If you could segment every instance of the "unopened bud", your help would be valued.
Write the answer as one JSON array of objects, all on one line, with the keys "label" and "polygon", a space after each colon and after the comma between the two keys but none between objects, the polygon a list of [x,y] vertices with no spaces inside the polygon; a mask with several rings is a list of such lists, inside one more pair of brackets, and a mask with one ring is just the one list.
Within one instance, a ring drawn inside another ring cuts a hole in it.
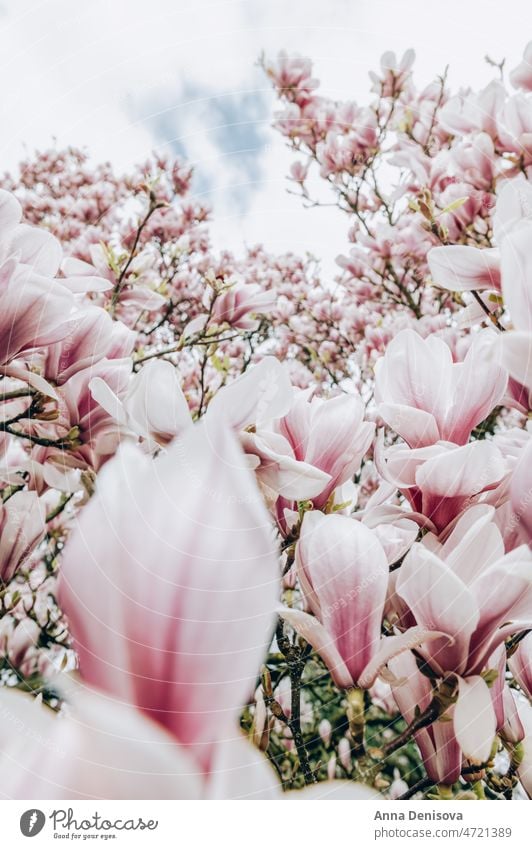
[{"label": "unopened bud", "polygon": [[344,736],[340,741],[338,745],[338,754],[340,762],[346,771],[350,773],[352,768],[351,747],[349,740]]},{"label": "unopened bud", "polygon": [[332,755],[328,762],[327,767],[327,775],[329,780],[334,780],[336,776],[336,770],[337,760],[335,755]]},{"label": "unopened bud", "polygon": [[332,728],[331,724],[328,719],[323,719],[320,723],[318,728],[319,734],[325,746],[329,746],[331,741]]}]

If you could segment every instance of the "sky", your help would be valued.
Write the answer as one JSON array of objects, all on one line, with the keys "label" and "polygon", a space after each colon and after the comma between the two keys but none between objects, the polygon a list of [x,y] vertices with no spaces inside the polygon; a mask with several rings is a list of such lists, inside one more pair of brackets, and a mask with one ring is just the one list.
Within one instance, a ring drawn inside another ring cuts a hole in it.
[{"label": "sky", "polygon": [[364,102],[369,98],[368,70],[377,67],[381,54],[389,48],[399,53],[412,46],[416,52],[415,78],[422,86],[450,65],[450,85],[481,87],[495,75],[484,59],[486,54],[512,68],[519,60],[526,42],[532,39],[532,5],[529,0],[515,0],[507,5],[495,0],[267,0],[0,0],[0,64],[3,82],[0,97],[0,169],[13,168],[26,150],[68,144],[85,147],[94,159],[110,159],[120,170],[144,159],[152,149],[179,151],[195,166],[194,192],[213,207],[213,244],[239,252],[244,244],[262,243],[275,252],[309,252],[322,259],[325,274],[334,274],[334,257],[347,250],[346,221],[334,208],[304,209],[298,199],[287,193],[286,173],[293,158],[270,125],[276,101],[257,61],[262,52],[273,57],[281,48],[311,56],[325,95]]}]

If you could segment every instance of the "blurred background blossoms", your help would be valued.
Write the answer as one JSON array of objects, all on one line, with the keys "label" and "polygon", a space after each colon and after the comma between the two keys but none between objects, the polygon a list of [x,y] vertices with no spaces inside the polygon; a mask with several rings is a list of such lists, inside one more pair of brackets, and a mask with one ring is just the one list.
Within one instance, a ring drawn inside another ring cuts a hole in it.
[{"label": "blurred background blossoms", "polygon": [[453,88],[445,70],[424,88],[416,86],[414,51],[384,53],[362,99],[335,100],[322,93],[310,58],[284,52],[260,57],[260,66],[278,101],[272,123],[292,155],[288,188],[313,213],[330,214],[346,235],[335,273],[324,273],[313,256],[252,246],[234,252],[213,247],[210,208],[192,188],[193,170],[185,158],[161,151],[123,172],[75,147],[55,147],[32,153],[0,179],[0,794],[7,798],[279,798],[292,789],[316,797],[514,799],[532,795],[532,439],[528,424],[532,407],[532,45],[527,45],[521,63],[510,69],[490,58],[491,81],[481,89]]}]

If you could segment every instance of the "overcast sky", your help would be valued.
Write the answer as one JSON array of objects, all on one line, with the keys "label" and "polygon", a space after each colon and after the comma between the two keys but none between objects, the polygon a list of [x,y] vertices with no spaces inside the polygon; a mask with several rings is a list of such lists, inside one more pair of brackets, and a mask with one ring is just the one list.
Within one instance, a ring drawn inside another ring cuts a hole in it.
[{"label": "overcast sky", "polygon": [[0,168],[8,168],[18,161],[24,149],[48,146],[55,137],[58,143],[85,146],[95,158],[105,158],[124,168],[156,148],[183,152],[196,168],[195,190],[214,206],[213,234],[216,245],[238,250],[242,244],[260,241],[273,250],[309,251],[322,258],[329,273],[335,255],[346,249],[346,225],[331,209],[303,210],[298,200],[287,194],[285,177],[291,157],[270,127],[274,100],[256,60],[263,49],[269,56],[284,48],[311,56],[326,95],[364,102],[368,95],[368,70],[375,67],[385,49],[416,48],[416,78],[426,84],[449,63],[451,84],[483,86],[494,74],[484,61],[486,52],[497,61],[505,57],[510,68],[518,62],[526,42],[532,39],[532,4],[527,0],[506,4],[493,0],[235,0],[0,0],[0,64],[3,73],[0,100]]}]

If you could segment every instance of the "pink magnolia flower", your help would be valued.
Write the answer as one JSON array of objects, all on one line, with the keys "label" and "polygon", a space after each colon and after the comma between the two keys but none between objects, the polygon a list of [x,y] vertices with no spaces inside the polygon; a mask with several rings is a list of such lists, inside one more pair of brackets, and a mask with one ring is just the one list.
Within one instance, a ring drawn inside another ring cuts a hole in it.
[{"label": "pink magnolia flower", "polygon": [[288,413],[276,422],[274,430],[289,443],[295,459],[325,473],[330,476],[326,487],[312,497],[314,505],[318,509],[324,506],[333,491],[354,476],[360,466],[363,457],[372,442],[375,428],[373,423],[364,421],[364,404],[358,396],[344,394],[327,399],[310,396],[304,392],[298,392]]},{"label": "pink magnolia flower", "polygon": [[532,263],[532,252],[530,247],[532,235],[532,221],[527,220],[515,228],[503,240],[501,250],[502,287],[505,305],[509,312],[515,330],[502,334],[500,341],[501,358],[512,378],[520,385],[530,391],[532,387],[532,287],[531,283]]},{"label": "pink magnolia flower", "polygon": [[117,423],[125,432],[132,431],[144,439],[162,445],[168,444],[173,438],[192,424],[189,407],[181,388],[175,367],[170,362],[153,360],[142,367],[140,371],[133,375],[125,394],[120,399],[103,377],[96,376],[91,380],[89,386],[92,397]]},{"label": "pink magnolia flower", "polygon": [[475,441],[459,447],[450,443],[439,442],[422,448],[411,449],[398,445],[384,451],[378,446],[376,456],[379,470],[386,480],[394,484],[408,500],[414,512],[410,516],[425,526],[427,518],[438,533],[443,534],[449,525],[473,504],[481,502],[489,502],[490,493],[496,489],[507,473],[507,465],[497,445],[487,441]]},{"label": "pink magnolia flower", "polygon": [[59,241],[50,233],[46,230],[21,223],[22,215],[22,208],[20,203],[11,193],[0,189],[0,264],[10,257],[15,257],[17,262],[22,264],[39,275],[47,277],[54,277],[58,272],[62,256],[62,249]]},{"label": "pink magnolia flower", "polygon": [[[236,709],[249,692],[251,669],[256,670],[269,631],[277,586],[277,565],[267,515],[231,436],[212,428],[192,428],[156,463],[126,447],[101,475],[98,495],[82,515],[79,532],[73,539],[64,561],[61,600],[68,614],[80,659],[80,666],[84,681],[136,706],[175,734],[182,743],[197,747],[200,759],[207,767],[213,744],[232,728]],[[214,513],[210,523],[203,518],[206,502]],[[97,552],[93,535],[97,527],[102,553]],[[251,628],[263,635],[260,639],[248,635]],[[220,627],[226,636],[220,653]],[[108,602],[102,610],[102,589]],[[245,617],[240,605],[246,596]],[[238,493],[241,501],[234,501],[231,493]],[[137,634],[142,633],[142,651]],[[117,634],[116,621],[123,623]],[[130,564],[124,573],[124,559]],[[136,572],[136,583],[129,581]],[[102,570],[104,549],[106,565]]]},{"label": "pink magnolia flower", "polygon": [[532,117],[530,113],[530,101],[524,94],[518,93],[506,99],[499,116],[498,125],[500,139],[505,149],[513,152],[521,158],[525,166],[530,164],[532,160]]},{"label": "pink magnolia flower", "polygon": [[8,368],[12,360],[27,352],[61,340],[68,334],[70,326],[68,321],[73,305],[72,295],[59,281],[39,274],[9,258],[0,266],[0,367],[4,373],[12,373],[14,377],[19,375]]},{"label": "pink magnolia flower", "polygon": [[[427,774],[435,782],[441,784],[452,784],[459,779],[462,763],[462,756],[452,722],[435,722],[426,728],[421,729],[415,733],[414,738],[420,751]],[[393,696],[405,721],[410,725],[419,713],[427,709],[432,699],[432,687],[429,679],[421,673],[412,652],[407,651],[389,661],[388,667],[394,678],[392,689]]]},{"label": "pink magnolia flower", "polygon": [[[243,702],[251,695],[256,671],[271,638],[278,587],[278,565],[269,518],[234,437],[212,424],[191,429],[155,462],[128,444],[100,475],[98,491],[81,516],[65,552],[60,591],[61,602],[68,614],[80,663],[81,684],[70,691],[71,709],[65,719],[30,704],[21,694],[1,692],[3,723],[0,768],[3,789],[12,797],[61,798],[218,798],[222,796],[274,796],[280,793],[277,780],[266,759],[240,736],[237,719]],[[34,731],[35,745],[19,750],[18,735],[9,733],[9,718],[15,715]],[[347,792],[337,786],[312,792],[313,797]],[[367,793],[355,788],[350,796]]]},{"label": "pink magnolia flower", "polygon": [[464,135],[468,133],[480,131],[488,133],[493,139],[497,138],[498,130],[497,118],[506,98],[506,93],[503,85],[499,81],[494,80],[478,93],[467,90],[448,99],[439,114],[439,122],[443,128],[454,135]]},{"label": "pink magnolia flower", "polygon": [[60,341],[46,347],[41,368],[44,377],[57,385],[64,384],[71,376],[103,359],[111,348],[115,324],[105,310],[95,306],[87,306],[80,313],[73,315],[68,334]]},{"label": "pink magnolia flower", "polygon": [[[501,293],[502,287],[501,251],[505,236],[510,235],[520,226],[531,219],[532,211],[532,186],[521,176],[505,180],[497,192],[497,199],[493,219],[494,236],[499,247],[481,249],[467,245],[449,245],[432,248],[427,255],[430,270],[434,281],[437,285],[452,291],[489,290]],[[513,250],[510,246],[505,252],[510,261]]]},{"label": "pink magnolia flower", "polygon": [[529,42],[524,51],[523,58],[519,64],[510,72],[510,81],[513,86],[527,92],[532,92],[532,42]]},{"label": "pink magnolia flower", "polygon": [[[312,645],[325,662],[338,687],[348,689],[364,681],[366,668],[371,664],[381,647],[381,626],[388,583],[388,562],[384,551],[377,537],[369,528],[352,518],[312,511],[304,517],[296,550],[296,568],[301,587],[307,604],[312,614],[292,608],[283,608],[280,615]],[[391,640],[386,647],[391,656],[407,647],[414,646],[429,635],[417,628]]]},{"label": "pink magnolia flower", "polygon": [[[60,342],[72,331],[74,325],[70,316],[74,303],[71,293],[99,288],[99,279],[91,278],[90,284],[82,287],[76,284],[77,277],[57,278],[62,258],[62,249],[58,240],[46,230],[21,223],[22,207],[15,197],[4,190],[0,190],[0,299],[2,320],[0,326],[0,366],[5,366],[17,357],[29,351]],[[26,374],[12,365],[8,373],[25,379],[43,391],[47,389],[46,384],[28,370]]]},{"label": "pink magnolia flower", "polygon": [[208,419],[221,418],[239,433],[241,443],[248,456],[250,467],[254,469],[260,484],[273,492],[276,498],[280,493],[287,498],[302,499],[318,494],[330,480],[330,475],[296,458],[289,442],[285,437],[275,431],[275,422],[289,411],[293,403],[294,394],[288,372],[275,357],[266,357],[255,366],[217,392],[208,407],[207,414]]},{"label": "pink magnolia flower", "polygon": [[493,140],[487,133],[478,133],[463,141],[454,145],[450,152],[450,163],[456,171],[459,178],[470,183],[478,189],[484,189],[489,193],[494,183],[497,169],[499,164]]},{"label": "pink magnolia flower", "polygon": [[5,583],[9,581],[44,537],[46,530],[45,517],[46,513],[43,503],[35,492],[21,491],[14,494],[7,501],[0,505],[0,581]]},{"label": "pink magnolia flower", "polygon": [[273,420],[285,415],[289,410],[293,400],[293,390],[287,369],[274,357],[268,356],[230,383],[220,389],[209,404],[207,416],[221,417],[235,430],[242,431],[248,428],[260,428],[266,426]]},{"label": "pink magnolia flower", "polygon": [[[372,441],[375,425],[364,421],[364,406],[360,398],[345,394],[327,399],[318,398],[305,391],[286,391],[283,383],[279,392],[272,386],[275,408],[266,403],[267,398],[261,390],[260,410],[263,425],[249,427],[241,435],[242,443],[260,481],[272,493],[273,501],[279,496],[278,511],[281,522],[284,508],[292,506],[290,501],[312,499],[316,507],[323,508],[334,490],[350,479],[359,468],[362,459]],[[230,386],[219,393],[227,410],[229,400],[236,400],[236,391]],[[251,375],[249,380],[234,381],[240,397],[245,387],[252,384]],[[245,407],[252,409],[255,405],[256,394],[253,390]],[[264,414],[269,408],[272,421]],[[212,403],[218,409],[216,397]]]},{"label": "pink magnolia flower", "polygon": [[[487,760],[496,730],[496,717],[492,694],[482,675],[494,653],[510,635],[530,627],[532,623],[532,554],[525,545],[506,555],[501,534],[493,523],[493,507],[477,506],[465,512],[444,544],[430,534],[425,537],[422,544],[415,543],[398,571],[394,591],[399,600],[397,607],[398,622],[403,627],[417,626],[438,632],[441,636],[420,647],[417,651],[428,665],[435,679],[454,677],[458,685],[458,698],[453,713],[454,737],[465,756],[479,762]],[[391,667],[396,672],[400,663],[394,661]],[[376,670],[379,655],[373,664]]]},{"label": "pink magnolia flower", "polygon": [[475,337],[463,362],[454,362],[450,347],[435,335],[423,340],[414,330],[402,330],[389,344],[383,357],[378,360],[375,367],[375,398],[380,416],[414,449],[434,444],[440,440],[462,445],[467,442],[473,428],[483,420],[500,401],[505,391],[507,380],[506,372],[488,359],[486,351],[491,346],[492,334],[488,331]]},{"label": "pink magnolia flower", "polygon": [[436,284],[452,290],[495,290],[503,295],[505,307],[515,329],[501,335],[498,344],[497,355],[510,374],[509,393],[513,404],[527,412],[529,407],[529,394],[532,389],[532,292],[530,284],[532,264],[532,254],[530,248],[532,236],[532,188],[528,182],[521,177],[505,181],[498,195],[494,220],[494,233],[499,244],[498,248],[480,250],[474,247],[457,245],[433,248],[427,257]]},{"label": "pink magnolia flower", "polygon": [[318,87],[318,81],[312,77],[312,64],[310,60],[297,54],[289,54],[285,51],[280,51],[276,61],[267,61],[264,66],[267,74],[283,96],[302,105],[312,98],[314,89]]},{"label": "pink magnolia flower", "polygon": [[500,253],[497,248],[488,248],[481,250],[475,247],[463,245],[450,245],[431,248],[427,256],[430,270],[433,280],[436,285],[451,291],[489,290],[501,291]]},{"label": "pink magnolia flower", "polygon": [[[70,491],[76,491],[76,480],[69,476],[73,469],[91,469],[97,471],[115,452],[121,438],[121,431],[115,419],[95,399],[90,390],[92,380],[99,376],[118,398],[123,397],[128,389],[131,373],[131,360],[127,358],[115,360],[104,358],[94,365],[72,375],[57,391],[57,418],[51,421],[35,421],[32,428],[40,438],[55,440],[68,440],[69,435],[74,437],[72,447],[56,446],[34,446],[32,458],[46,466],[53,476],[45,475],[53,486]],[[55,476],[51,467],[56,470]]]},{"label": "pink magnolia flower", "polygon": [[496,205],[493,214],[493,229],[495,238],[498,244],[502,244],[505,235],[512,233],[516,227],[527,221],[532,220],[532,186],[524,176],[521,174],[513,178],[504,180],[497,191]]},{"label": "pink magnolia flower", "polygon": [[415,59],[415,52],[411,49],[407,49],[399,61],[393,51],[386,51],[382,56],[380,61],[381,69],[381,76],[371,71],[369,75],[372,82],[372,92],[381,93],[383,97],[389,97],[398,94],[402,89],[411,72]]},{"label": "pink magnolia flower", "polygon": [[264,291],[259,285],[237,283],[220,293],[215,299],[211,320],[216,325],[228,324],[232,327],[242,330],[256,330],[260,321],[256,318],[256,314],[269,314],[273,309],[276,302],[276,291]]}]

